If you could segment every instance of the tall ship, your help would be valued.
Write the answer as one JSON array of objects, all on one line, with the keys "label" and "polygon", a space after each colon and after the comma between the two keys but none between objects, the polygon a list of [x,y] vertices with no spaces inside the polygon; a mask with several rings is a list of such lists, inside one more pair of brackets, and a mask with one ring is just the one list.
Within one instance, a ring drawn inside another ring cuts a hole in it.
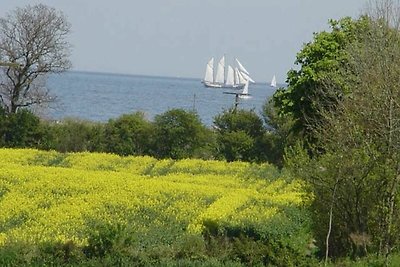
[{"label": "tall ship", "polygon": [[232,67],[231,65],[225,66],[225,54],[218,62],[216,71],[214,73],[214,59],[213,57],[208,61],[204,78],[202,82],[206,87],[213,88],[225,88],[242,89],[248,81],[254,83],[255,81],[251,78],[249,73],[239,61],[236,57],[235,60],[236,66]]}]

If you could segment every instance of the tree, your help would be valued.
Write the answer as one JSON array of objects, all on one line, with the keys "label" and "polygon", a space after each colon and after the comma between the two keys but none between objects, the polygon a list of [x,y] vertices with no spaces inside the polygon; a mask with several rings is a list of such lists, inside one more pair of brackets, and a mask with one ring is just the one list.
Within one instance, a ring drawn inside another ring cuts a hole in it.
[{"label": "tree", "polygon": [[280,116],[278,108],[274,106],[274,102],[272,98],[266,100],[263,106],[262,113],[263,118],[267,126],[267,130],[264,138],[264,142],[267,146],[267,157],[268,161],[275,164],[282,168],[284,161],[283,157],[285,148],[295,144],[296,138],[291,130],[293,126],[293,119],[289,116]]},{"label": "tree", "polygon": [[265,160],[264,153],[268,152],[263,149],[263,139],[265,131],[262,119],[253,111],[248,111],[240,109],[231,109],[225,111],[214,118],[214,125],[217,130],[217,140],[219,152],[226,160],[231,161],[237,160],[250,161],[261,161]]},{"label": "tree", "polygon": [[155,157],[160,158],[169,158],[178,159],[194,157],[202,154],[205,147],[207,147],[212,139],[212,134],[201,122],[198,115],[196,113],[190,112],[180,109],[172,109],[164,113],[156,116],[154,122],[154,137],[153,152]]},{"label": "tree", "polygon": [[145,120],[143,113],[137,112],[138,113],[124,115],[114,120],[110,120],[105,127],[105,147],[107,152],[115,153],[121,155],[144,155],[149,153],[151,141],[153,133],[153,125],[149,121]]},{"label": "tree", "polygon": [[[358,41],[346,46],[347,63],[339,68],[344,82],[351,89],[348,94],[338,95],[336,99],[332,99],[335,109],[330,108],[330,105],[318,105],[315,110],[321,119],[310,129],[318,142],[314,144],[312,157],[308,162],[304,160],[306,153],[294,156],[296,164],[291,168],[310,184],[315,199],[313,207],[318,223],[316,229],[320,244],[326,242],[326,256],[342,256],[352,252],[353,256],[364,256],[371,250],[387,257],[398,244],[400,214],[398,205],[400,198],[400,119],[400,71],[400,25],[399,6],[395,6],[391,0],[378,1],[368,15],[370,23],[367,30],[360,35]],[[325,83],[326,90],[335,90],[335,83],[328,79]]]},{"label": "tree", "polygon": [[[292,131],[301,136],[312,140],[310,127],[319,120],[317,109],[322,105],[332,104],[332,100],[339,100],[336,96],[348,93],[350,89],[343,80],[343,76],[340,72],[340,67],[347,64],[348,56],[345,49],[349,44],[356,42],[359,38],[358,36],[368,28],[368,17],[362,17],[356,21],[350,18],[344,18],[337,21],[332,19],[330,22],[331,32],[324,31],[319,33],[315,33],[312,41],[306,44],[303,48],[297,55],[295,64],[300,66],[299,70],[289,70],[287,80],[288,86],[277,90],[273,97],[273,104],[278,109],[279,115],[287,118],[293,121]],[[335,85],[333,91],[325,91],[329,88],[324,84],[328,78]]]},{"label": "tree", "polygon": [[0,84],[0,104],[10,113],[14,113],[21,107],[39,106],[53,102],[56,98],[51,95],[45,85],[45,76],[49,73],[57,73],[67,70],[71,64],[68,58],[70,51],[70,47],[66,39],[70,29],[70,25],[63,14],[55,10],[42,4],[31,6],[29,5],[23,8],[18,8],[11,12],[4,18],[0,18],[0,60],[9,64],[1,69]]}]

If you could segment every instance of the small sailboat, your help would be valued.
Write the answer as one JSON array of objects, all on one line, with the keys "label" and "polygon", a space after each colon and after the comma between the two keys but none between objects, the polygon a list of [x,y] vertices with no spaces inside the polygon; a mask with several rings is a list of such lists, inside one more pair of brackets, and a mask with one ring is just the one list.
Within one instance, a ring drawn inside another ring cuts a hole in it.
[{"label": "small sailboat", "polygon": [[[247,81],[254,82],[254,81],[250,76],[249,72],[245,69],[238,59],[235,59],[237,67],[233,68],[231,65],[225,66],[225,55],[219,61],[217,67],[216,73],[214,78],[214,58],[211,58],[208,62],[206,68],[206,72],[204,78],[202,82],[206,87],[215,88],[222,88],[243,89]],[[224,77],[226,72],[226,78]]]},{"label": "small sailboat", "polygon": [[271,81],[270,86],[273,87],[277,87],[276,76],[274,75]]},{"label": "small sailboat", "polygon": [[238,107],[239,103],[239,99],[247,99],[251,98],[251,96],[248,92],[249,85],[249,81],[246,81],[245,85],[244,86],[242,91],[241,92],[235,91],[237,92],[232,91],[228,92],[223,92],[224,94],[228,94],[235,95],[235,101],[234,103],[235,109]]},{"label": "small sailboat", "polygon": [[249,81],[248,80],[244,86],[243,91],[239,94],[239,98],[243,99],[247,99],[251,98],[251,94],[250,96],[248,89],[249,85]]}]

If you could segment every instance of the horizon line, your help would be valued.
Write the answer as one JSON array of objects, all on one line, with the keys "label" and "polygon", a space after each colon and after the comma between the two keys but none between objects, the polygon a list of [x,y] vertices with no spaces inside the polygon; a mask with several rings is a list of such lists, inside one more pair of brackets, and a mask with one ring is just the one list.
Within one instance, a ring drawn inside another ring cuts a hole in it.
[{"label": "horizon line", "polygon": [[[174,79],[194,80],[198,80],[200,81],[203,79],[199,78],[192,77],[176,76],[157,75],[151,74],[140,74],[112,72],[113,71],[103,71],[87,70],[75,69],[71,69],[69,70],[64,71],[67,72],[71,72],[93,74],[103,74],[107,75],[124,76],[138,76],[152,78],[150,77],[169,79],[173,78]],[[269,83],[268,79],[267,81],[259,82],[256,81],[255,85],[256,84],[260,84]],[[281,85],[286,85],[286,83],[277,83]]]}]

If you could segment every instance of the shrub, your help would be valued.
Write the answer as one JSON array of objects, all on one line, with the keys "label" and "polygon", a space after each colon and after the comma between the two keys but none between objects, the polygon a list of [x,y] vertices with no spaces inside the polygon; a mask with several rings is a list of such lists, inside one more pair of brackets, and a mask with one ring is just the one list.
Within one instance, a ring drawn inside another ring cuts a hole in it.
[{"label": "shrub", "polygon": [[17,113],[8,114],[2,113],[2,122],[3,132],[3,137],[4,145],[10,147],[39,147],[44,140],[44,130],[39,118],[32,113],[28,110],[24,109],[20,109]]},{"label": "shrub", "polygon": [[89,151],[93,152],[98,151],[98,152],[103,151],[104,141],[104,128],[103,124],[74,119],[69,118],[62,121],[48,124],[49,130],[50,139],[48,149],[53,149],[62,152],[74,152]]},{"label": "shrub", "polygon": [[208,154],[203,150],[209,144],[211,139],[209,137],[212,133],[208,130],[205,127],[201,122],[198,115],[196,113],[190,112],[180,109],[173,109],[155,117],[154,125],[155,136],[153,146],[153,152],[155,157],[162,158],[168,158],[179,159],[192,157],[201,154]]},{"label": "shrub", "polygon": [[265,131],[262,119],[253,111],[232,109],[223,112],[222,114],[217,115],[214,119],[214,125],[217,130],[217,144],[219,153],[228,161],[242,160],[243,161],[261,161],[266,157],[262,155],[267,151],[260,149],[262,141]]},{"label": "shrub", "polygon": [[145,155],[149,153],[149,148],[153,130],[152,124],[144,119],[144,114],[140,112],[135,112],[137,113],[123,115],[115,120],[110,120],[105,126],[105,150],[108,152],[115,153],[121,155]]}]

